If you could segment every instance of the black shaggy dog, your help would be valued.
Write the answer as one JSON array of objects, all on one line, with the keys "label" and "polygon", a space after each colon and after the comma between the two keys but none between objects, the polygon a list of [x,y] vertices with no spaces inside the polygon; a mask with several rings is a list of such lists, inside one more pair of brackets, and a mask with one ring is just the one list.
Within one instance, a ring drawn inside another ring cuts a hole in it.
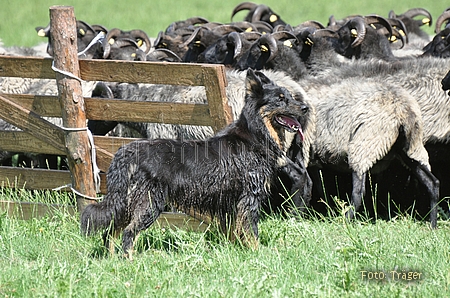
[{"label": "black shaggy dog", "polygon": [[153,224],[168,203],[175,205],[178,209],[188,212],[194,211],[216,219],[230,240],[240,239],[244,245],[254,248],[258,246],[258,226],[260,207],[268,202],[270,187],[276,183],[278,175],[282,174],[290,178],[294,188],[299,189],[304,194],[303,187],[311,187],[311,181],[302,163],[293,162],[286,154],[292,143],[303,138],[302,126],[308,117],[308,106],[300,99],[294,99],[287,89],[278,86],[262,73],[249,69],[245,80],[246,92],[245,104],[240,118],[213,137],[203,141],[180,141],[164,139],[149,140],[145,139],[135,141],[121,147],[114,157],[107,173],[107,194],[102,202],[86,206],[81,216],[81,230],[84,235],[89,235],[100,229],[106,229],[104,236],[105,245],[109,247],[109,239],[112,234],[123,230],[122,246],[125,256],[129,254],[133,246],[133,242],[138,233]]}]

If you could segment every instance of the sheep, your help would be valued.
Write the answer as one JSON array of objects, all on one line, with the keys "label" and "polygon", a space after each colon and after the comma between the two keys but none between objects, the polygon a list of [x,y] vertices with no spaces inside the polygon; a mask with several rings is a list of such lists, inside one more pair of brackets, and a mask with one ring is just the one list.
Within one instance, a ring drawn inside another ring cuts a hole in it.
[{"label": "sheep", "polygon": [[[84,55],[79,58],[84,58],[88,59],[93,58],[97,50],[97,47],[93,47],[86,49],[93,39],[102,31],[106,35],[107,29],[100,25],[91,25],[81,20],[76,20],[77,39],[77,43],[78,51],[81,52],[85,50]],[[48,38],[47,47],[47,52],[49,56],[53,56],[53,50],[50,33],[50,23],[45,27],[39,26],[35,28],[38,36]]]},{"label": "sheep", "polygon": [[278,14],[272,11],[272,9],[267,6],[262,4],[258,5],[254,3],[250,2],[242,2],[236,6],[233,10],[232,14],[231,19],[239,12],[245,10],[250,10],[244,20],[253,23],[258,21],[262,21],[267,23],[273,27],[280,25],[286,25],[286,22],[282,20]]},{"label": "sheep", "polygon": [[[333,72],[339,73],[340,69],[330,67],[328,71],[316,71],[314,76],[306,74],[306,67],[300,63],[300,57],[292,48],[283,46],[281,42],[277,53],[269,65],[279,71],[291,70],[295,64],[298,69],[289,72],[302,87],[310,98],[316,112],[316,133],[313,140],[313,153],[316,161],[320,164],[332,164],[338,168],[351,171],[353,182],[351,200],[354,209],[349,211],[348,218],[354,218],[354,212],[359,210],[365,190],[365,184],[366,176],[369,171],[379,171],[374,165],[385,167],[384,163],[394,157],[399,158],[409,167],[411,171],[427,189],[431,207],[430,219],[432,227],[436,227],[437,214],[436,207],[438,195],[439,182],[431,172],[428,154],[424,146],[423,133],[423,124],[419,105],[410,92],[393,82],[386,82],[382,80],[373,80],[362,75],[347,77],[337,74],[329,75]],[[315,61],[325,64],[333,55],[332,47],[326,44],[320,44],[323,58],[316,54]],[[247,58],[246,62],[257,61],[261,63],[260,59],[251,59]],[[310,66],[316,68],[323,66],[319,64]],[[247,67],[256,67],[256,63]]]}]

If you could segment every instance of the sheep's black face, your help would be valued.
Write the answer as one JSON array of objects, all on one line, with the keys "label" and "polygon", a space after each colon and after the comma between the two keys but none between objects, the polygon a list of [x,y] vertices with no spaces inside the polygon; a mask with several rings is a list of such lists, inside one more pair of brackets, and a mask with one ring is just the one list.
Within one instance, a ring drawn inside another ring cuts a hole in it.
[{"label": "sheep's black face", "polygon": [[308,116],[309,107],[305,103],[295,100],[287,89],[279,86],[275,84],[262,73],[249,69],[247,73],[246,85],[247,91],[247,105],[251,105],[257,115],[249,115],[263,120],[265,128],[273,139],[280,147],[283,151],[289,146],[297,133],[302,141],[304,137],[301,123],[305,123]]}]

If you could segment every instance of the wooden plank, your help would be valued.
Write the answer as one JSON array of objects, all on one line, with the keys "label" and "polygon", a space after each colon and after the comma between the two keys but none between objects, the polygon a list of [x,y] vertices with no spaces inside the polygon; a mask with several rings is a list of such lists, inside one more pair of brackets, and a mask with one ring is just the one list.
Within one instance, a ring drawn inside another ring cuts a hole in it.
[{"label": "wooden plank", "polygon": [[1,118],[26,132],[30,133],[48,143],[52,146],[61,151],[65,150],[64,141],[64,137],[65,135],[63,130],[57,126],[49,122],[42,118],[37,114],[27,109],[26,109],[5,97],[0,95],[0,118]]},{"label": "wooden plank", "polygon": [[0,182],[2,187],[22,188],[29,189],[52,189],[72,183],[71,182],[71,176],[70,171],[41,169],[37,168],[31,169],[27,168],[13,167],[0,166]]},{"label": "wooden plank", "polygon": [[118,82],[137,83],[162,84],[192,86],[204,86],[202,69],[206,67],[218,67],[218,65],[210,64],[183,63],[163,62],[149,62],[145,61],[133,62],[114,60],[94,60],[85,59],[79,60],[81,73],[81,79],[89,81],[101,81]]},{"label": "wooden plank", "polygon": [[42,153],[44,154],[65,155],[66,153],[65,151],[57,149],[44,141],[25,132],[21,131],[0,131],[0,149],[2,150],[16,152]]},{"label": "wooden plank", "polygon": [[2,94],[8,98],[12,101],[20,105],[26,109],[45,117],[61,117],[61,108],[59,104],[58,96],[47,96],[28,94]]},{"label": "wooden plank", "polygon": [[128,122],[146,122],[174,124],[197,125],[203,125],[208,126],[212,124],[209,114],[209,106],[204,104],[193,104],[158,102],[145,102],[125,100],[113,99],[86,98],[86,114],[88,119],[97,120],[130,121]]},{"label": "wooden plank", "polygon": [[[75,206],[55,204],[47,204],[31,202],[26,202],[6,201],[0,200],[0,212],[6,212],[8,217],[22,220],[39,219],[47,216],[51,218],[54,214],[63,213],[67,213],[71,215],[75,215],[77,211]],[[203,232],[209,227],[209,224],[200,220],[194,218],[182,213],[172,212],[163,212],[154,225],[163,228],[176,228],[187,229],[192,231]]]},{"label": "wooden plank", "polygon": [[[78,60],[76,37],[77,39],[76,24],[74,12],[74,8],[70,6],[52,6],[50,9],[50,34],[54,51],[54,67],[58,70],[56,76],[63,123],[64,127],[69,128],[86,128],[86,118],[84,101],[81,82],[78,78],[80,77],[80,72]],[[73,131],[67,131],[65,138],[66,155],[70,171],[72,175],[72,187],[79,193],[83,194],[83,196],[77,196],[77,206],[80,213],[88,203],[92,202],[85,197],[96,197],[96,188],[94,183],[94,179],[89,137],[87,132]]]},{"label": "wooden plank", "polygon": [[228,104],[228,102],[225,91],[225,88],[227,84],[223,66],[220,68],[204,68],[203,70],[204,76],[205,90],[208,101],[210,116],[212,123],[211,125],[216,132],[231,123],[233,120],[232,110]]},{"label": "wooden plank", "polygon": [[51,58],[34,57],[6,56],[0,56],[0,76],[5,77],[13,77],[34,78],[51,79],[55,79],[55,73],[51,68],[53,59]]},{"label": "wooden plank", "polygon": [[36,219],[40,219],[46,216],[50,217],[56,213],[67,213],[71,215],[76,215],[76,208],[73,206],[66,205],[48,204],[29,202],[0,201],[0,211],[6,212],[9,217],[24,220]]}]

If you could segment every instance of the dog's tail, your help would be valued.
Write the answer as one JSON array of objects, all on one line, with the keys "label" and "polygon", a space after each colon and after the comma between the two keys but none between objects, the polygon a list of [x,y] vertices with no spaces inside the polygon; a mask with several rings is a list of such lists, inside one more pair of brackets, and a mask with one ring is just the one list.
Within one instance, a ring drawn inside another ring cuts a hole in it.
[{"label": "dog's tail", "polygon": [[109,227],[113,224],[113,220],[115,216],[114,208],[109,208],[108,204],[104,201],[97,204],[91,204],[86,207],[81,214],[80,225],[81,230],[82,234],[87,236],[91,235],[100,230],[105,229]]}]

